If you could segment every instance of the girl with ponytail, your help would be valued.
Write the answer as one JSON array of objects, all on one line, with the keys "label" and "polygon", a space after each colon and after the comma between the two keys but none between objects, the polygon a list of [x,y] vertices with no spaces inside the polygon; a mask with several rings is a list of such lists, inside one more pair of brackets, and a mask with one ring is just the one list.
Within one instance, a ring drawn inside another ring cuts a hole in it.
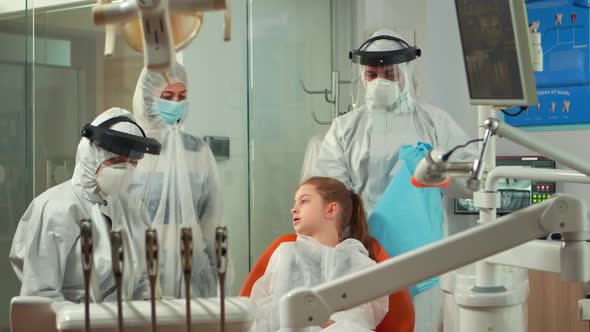
[{"label": "girl with ponytail", "polygon": [[[313,237],[318,236],[318,241],[322,242],[323,237],[328,234],[332,235],[332,239],[337,232],[339,242],[347,238],[359,240],[368,252],[370,258],[375,259],[370,243],[371,239],[369,235],[364,206],[360,196],[347,188],[344,184],[335,178],[323,177],[311,177],[301,184],[296,194],[294,206],[292,210],[294,228],[297,233]],[[307,211],[309,202],[312,206],[311,212]],[[322,244],[330,246],[333,242],[328,241]],[[317,227],[322,227],[321,232],[317,232]]]},{"label": "girl with ponytail", "polygon": [[[351,273],[365,269],[375,264],[371,246],[362,199],[336,179],[324,177],[311,177],[302,183],[296,191],[294,205],[291,211],[294,229],[298,236],[296,242],[284,242],[276,249],[271,257],[265,273],[253,286],[251,297],[258,305],[257,319],[254,331],[276,331],[279,327],[278,303],[281,297],[289,291],[298,287],[313,287]],[[388,311],[388,297],[383,298],[346,310],[335,313],[331,316],[329,321],[318,327],[331,331],[373,331]]]}]

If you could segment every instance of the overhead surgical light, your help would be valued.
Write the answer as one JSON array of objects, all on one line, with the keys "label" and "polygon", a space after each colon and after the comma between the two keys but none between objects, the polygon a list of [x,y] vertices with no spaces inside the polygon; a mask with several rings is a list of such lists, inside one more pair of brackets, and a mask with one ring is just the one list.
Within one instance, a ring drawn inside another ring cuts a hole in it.
[{"label": "overhead surgical light", "polygon": [[98,4],[93,9],[93,18],[96,25],[106,25],[105,55],[112,55],[115,43],[115,24],[120,24],[120,30],[125,40],[131,48],[144,54],[144,63],[149,70],[158,71],[165,71],[175,64],[175,52],[180,50],[187,45],[198,33],[203,21],[203,12],[224,10],[224,41],[230,41],[231,20],[227,0],[129,0],[113,3],[109,0],[98,0]]}]

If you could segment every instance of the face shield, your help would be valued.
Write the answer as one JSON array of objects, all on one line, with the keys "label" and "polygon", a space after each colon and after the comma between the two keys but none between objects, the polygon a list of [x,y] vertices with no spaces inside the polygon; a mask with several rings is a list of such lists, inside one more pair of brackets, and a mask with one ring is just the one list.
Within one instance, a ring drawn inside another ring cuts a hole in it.
[{"label": "face shield", "polygon": [[369,110],[377,110],[398,111],[402,112],[411,110],[415,99],[415,85],[412,60],[421,55],[421,50],[396,37],[385,35],[379,35],[369,39],[360,46],[358,50],[354,50],[349,53],[349,57],[352,61],[352,101],[355,108],[366,105]]},{"label": "face shield", "polygon": [[[161,146],[159,142],[152,138],[147,138],[141,127],[128,117],[124,116],[118,116],[109,119],[96,126],[90,124],[86,124],[83,129],[81,134],[97,146],[116,155],[128,158],[134,160],[142,159],[146,153],[156,155],[160,154]],[[128,122],[137,126],[143,134],[143,137],[130,134],[112,129],[110,129],[115,123]]]}]

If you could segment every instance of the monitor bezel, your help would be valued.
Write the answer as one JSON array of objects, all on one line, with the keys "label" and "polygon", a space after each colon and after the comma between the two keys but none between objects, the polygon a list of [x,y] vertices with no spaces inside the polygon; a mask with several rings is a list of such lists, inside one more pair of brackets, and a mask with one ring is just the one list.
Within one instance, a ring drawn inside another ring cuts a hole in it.
[{"label": "monitor bezel", "polygon": [[503,0],[509,3],[515,41],[520,79],[520,85],[523,97],[520,99],[482,99],[472,98],[468,75],[467,74],[467,64],[465,60],[463,43],[459,18],[459,11],[457,7],[457,0],[454,1],[461,46],[461,53],[463,61],[468,88],[469,100],[471,105],[485,105],[509,107],[522,106],[533,106],[537,104],[536,82],[533,71],[528,23],[528,18],[525,5],[524,0]]}]

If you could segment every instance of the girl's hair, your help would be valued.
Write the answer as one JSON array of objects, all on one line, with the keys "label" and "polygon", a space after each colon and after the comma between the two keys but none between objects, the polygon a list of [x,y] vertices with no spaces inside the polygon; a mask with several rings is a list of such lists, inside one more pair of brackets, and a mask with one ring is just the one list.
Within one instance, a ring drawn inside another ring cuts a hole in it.
[{"label": "girl's hair", "polygon": [[347,188],[343,183],[336,179],[328,177],[310,177],[299,185],[301,186],[308,184],[313,185],[321,197],[327,202],[335,202],[339,204],[340,208],[340,212],[342,231],[348,229],[348,234],[347,238],[351,238],[361,241],[369,253],[369,257],[374,260],[375,256],[372,247],[372,239],[368,232],[368,227],[363,203],[360,196]]}]

